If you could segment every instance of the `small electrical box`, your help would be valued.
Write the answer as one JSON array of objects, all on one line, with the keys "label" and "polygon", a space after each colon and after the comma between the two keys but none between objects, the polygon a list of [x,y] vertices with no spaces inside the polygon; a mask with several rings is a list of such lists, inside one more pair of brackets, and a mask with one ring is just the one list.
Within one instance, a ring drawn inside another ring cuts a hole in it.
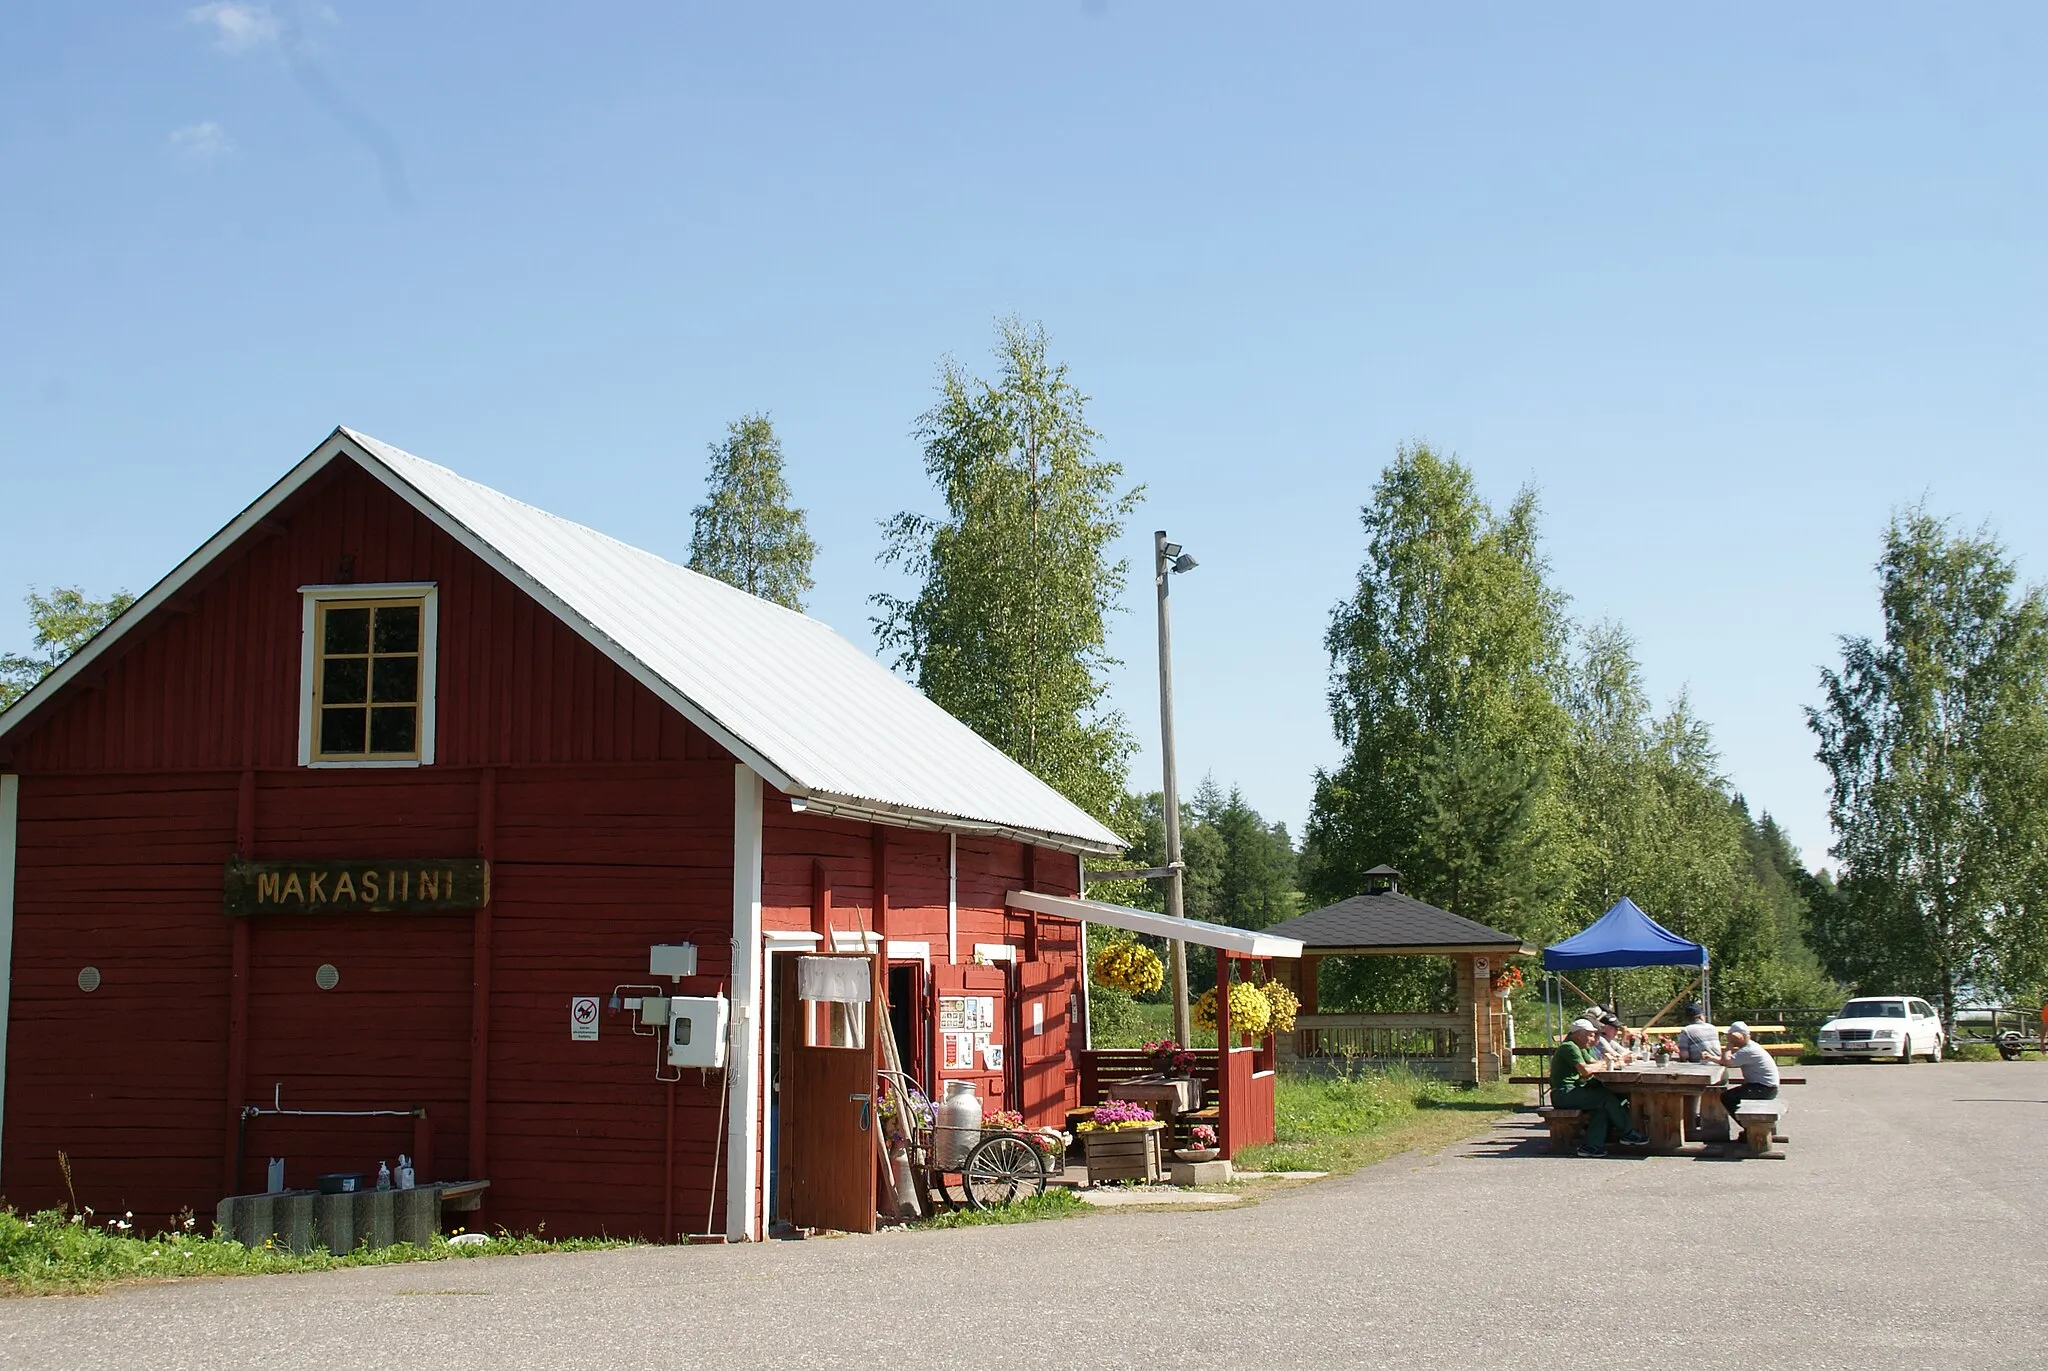
[{"label": "small electrical box", "polygon": [[697,946],[693,943],[653,945],[650,949],[650,975],[667,977],[674,979],[697,975]]},{"label": "small electrical box", "polygon": [[669,1042],[666,1061],[669,1066],[684,1067],[721,1068],[725,1065],[729,1007],[728,999],[721,994],[708,997],[671,997],[668,1001]]},{"label": "small electrical box", "polygon": [[668,998],[658,996],[642,996],[637,1003],[638,1022],[644,1026],[658,1026],[668,1022]]}]

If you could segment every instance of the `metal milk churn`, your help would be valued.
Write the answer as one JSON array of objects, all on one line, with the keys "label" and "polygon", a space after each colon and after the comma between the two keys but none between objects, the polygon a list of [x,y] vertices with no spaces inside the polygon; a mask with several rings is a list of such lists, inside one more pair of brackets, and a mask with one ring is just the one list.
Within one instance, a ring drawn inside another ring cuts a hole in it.
[{"label": "metal milk churn", "polygon": [[956,1080],[946,1082],[945,1097],[934,1108],[934,1149],[936,1164],[940,1170],[957,1170],[964,1162],[967,1154],[980,1140],[982,1105],[971,1081]]}]

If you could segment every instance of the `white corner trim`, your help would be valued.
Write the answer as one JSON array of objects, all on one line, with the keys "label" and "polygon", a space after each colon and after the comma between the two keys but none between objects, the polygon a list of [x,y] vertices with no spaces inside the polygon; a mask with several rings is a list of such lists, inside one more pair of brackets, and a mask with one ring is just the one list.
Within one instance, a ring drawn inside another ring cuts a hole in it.
[{"label": "white corner trim", "polygon": [[764,960],[762,918],[764,784],[761,776],[744,763],[735,764],[733,863],[732,1032],[737,1040],[728,1055],[727,1236],[732,1241],[753,1241],[761,1236],[756,1198],[762,1161],[759,1113],[761,1085],[762,1016],[766,1003],[762,982]]},{"label": "white corner trim", "polygon": [[958,964],[959,959],[957,951],[958,919],[957,887],[958,883],[957,858],[957,834],[948,833],[948,964]]},{"label": "white corner trim", "polygon": [[[435,582],[300,586],[302,613],[299,683],[299,766],[312,769],[399,769],[432,765],[435,759],[438,653],[438,589]],[[317,605],[324,600],[422,599],[420,671],[420,758],[414,759],[313,760]]]},{"label": "white corner trim", "polygon": [[11,1009],[11,978],[16,879],[19,800],[19,775],[0,773],[0,1136],[4,1136],[7,1033]]}]

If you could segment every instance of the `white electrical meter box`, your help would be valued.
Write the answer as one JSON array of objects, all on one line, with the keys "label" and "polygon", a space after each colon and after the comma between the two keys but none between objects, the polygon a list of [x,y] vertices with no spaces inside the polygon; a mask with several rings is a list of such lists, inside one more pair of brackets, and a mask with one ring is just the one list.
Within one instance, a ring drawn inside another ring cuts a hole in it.
[{"label": "white electrical meter box", "polygon": [[723,994],[709,997],[670,997],[669,1002],[669,1039],[667,1065],[679,1067],[721,1068],[725,1065],[729,1004]]},{"label": "white electrical meter box", "polygon": [[697,946],[693,943],[653,945],[650,949],[650,975],[677,978],[697,975]]}]

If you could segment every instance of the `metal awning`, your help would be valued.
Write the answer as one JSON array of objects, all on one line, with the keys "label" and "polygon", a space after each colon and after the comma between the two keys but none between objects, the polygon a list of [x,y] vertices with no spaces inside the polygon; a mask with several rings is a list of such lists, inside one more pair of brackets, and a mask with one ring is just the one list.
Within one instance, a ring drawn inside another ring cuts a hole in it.
[{"label": "metal awning", "polygon": [[1161,913],[1087,899],[1013,890],[1005,899],[1010,907],[1119,928],[1133,932],[1205,946],[1245,956],[1296,958],[1302,956],[1303,944],[1298,940],[1191,919],[1177,919]]}]

